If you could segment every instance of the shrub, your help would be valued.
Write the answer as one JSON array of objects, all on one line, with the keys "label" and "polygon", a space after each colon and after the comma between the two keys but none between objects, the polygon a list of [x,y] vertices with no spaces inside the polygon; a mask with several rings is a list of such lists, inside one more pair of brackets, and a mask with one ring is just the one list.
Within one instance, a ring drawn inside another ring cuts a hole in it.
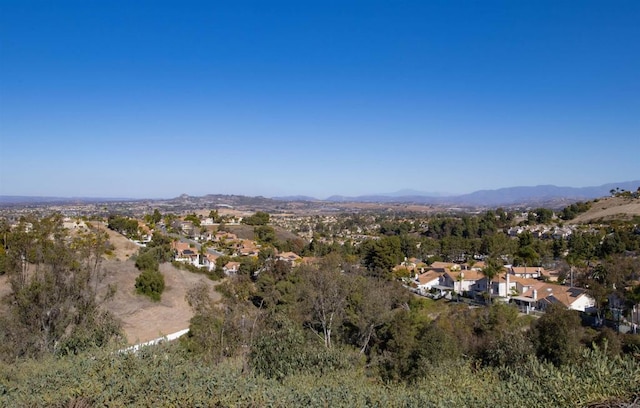
[{"label": "shrub", "polygon": [[287,376],[303,373],[322,375],[328,373],[349,368],[353,369],[361,363],[359,354],[346,349],[334,348],[330,349],[310,341],[305,341],[303,330],[286,318],[281,316],[272,316],[267,323],[269,327],[265,329],[251,349],[249,357],[249,363],[255,373],[271,379],[283,380]]},{"label": "shrub", "polygon": [[142,271],[149,270],[157,271],[159,268],[159,263],[157,259],[156,259],[151,251],[143,252],[137,257],[135,263],[136,268]]},{"label": "shrub", "polygon": [[164,277],[161,272],[154,270],[143,270],[139,276],[136,279],[135,285],[137,293],[145,295],[156,301],[160,300],[162,292],[164,291],[165,285]]}]

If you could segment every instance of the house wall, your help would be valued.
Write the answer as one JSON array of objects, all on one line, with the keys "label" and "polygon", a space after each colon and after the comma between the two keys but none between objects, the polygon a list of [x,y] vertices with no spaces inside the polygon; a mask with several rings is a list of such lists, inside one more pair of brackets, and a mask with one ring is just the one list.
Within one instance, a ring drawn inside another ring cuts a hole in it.
[{"label": "house wall", "polygon": [[582,295],[575,300],[570,306],[569,308],[573,310],[576,310],[584,312],[587,309],[595,306],[595,300],[589,296],[585,295]]},{"label": "house wall", "polygon": [[439,284],[439,280],[438,278],[434,278],[434,279],[425,283],[421,284],[417,284],[417,288],[424,291],[428,291],[431,290],[432,287]]}]

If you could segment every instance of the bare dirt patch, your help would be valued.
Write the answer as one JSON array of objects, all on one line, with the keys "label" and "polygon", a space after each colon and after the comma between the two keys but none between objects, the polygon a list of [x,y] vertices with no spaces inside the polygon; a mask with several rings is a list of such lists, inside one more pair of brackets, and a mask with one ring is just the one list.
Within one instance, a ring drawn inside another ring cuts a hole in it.
[{"label": "bare dirt patch", "polygon": [[154,302],[145,296],[135,294],[135,280],[139,273],[135,267],[133,261],[105,261],[102,269],[107,274],[101,285],[104,290],[108,284],[117,285],[117,291],[113,299],[105,303],[104,307],[123,321],[123,328],[129,344],[135,344],[144,342],[188,328],[193,313],[185,298],[188,290],[200,282],[204,282],[212,288],[211,295],[214,300],[220,300],[220,295],[212,289],[218,283],[212,281],[201,275],[178,269],[169,264],[161,265],[160,270],[165,278],[165,289],[160,302]]}]

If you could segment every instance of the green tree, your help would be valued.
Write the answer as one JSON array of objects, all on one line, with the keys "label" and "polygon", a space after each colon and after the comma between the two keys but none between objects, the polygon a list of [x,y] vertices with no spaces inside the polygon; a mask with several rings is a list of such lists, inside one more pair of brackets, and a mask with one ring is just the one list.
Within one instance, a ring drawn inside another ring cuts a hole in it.
[{"label": "green tree", "polygon": [[258,322],[260,313],[248,300],[250,294],[248,277],[238,277],[230,279],[222,285],[223,302],[215,302],[211,296],[210,287],[205,283],[200,283],[189,290],[187,294],[187,301],[194,311],[194,315],[190,322],[190,330],[187,336],[182,341],[187,349],[207,361],[217,363],[228,357],[241,356],[251,347]]},{"label": "green tree", "polygon": [[493,303],[492,302],[492,282],[495,277],[504,271],[504,267],[503,262],[495,258],[489,258],[486,263],[486,266],[480,271],[487,280],[487,292],[489,304]]},{"label": "green tree", "polygon": [[578,314],[576,311],[566,309],[562,304],[553,304],[546,309],[545,314],[532,325],[532,333],[536,346],[537,356],[542,359],[550,362],[557,366],[568,364],[578,359],[582,347],[580,341],[583,332]]},{"label": "green tree", "polygon": [[159,265],[158,261],[151,251],[146,251],[137,256],[135,263],[136,268],[142,271],[148,270],[153,271],[159,271]]},{"label": "green tree", "polygon": [[363,254],[363,261],[368,270],[373,272],[380,273],[385,277],[389,277],[393,267],[399,264],[403,258],[403,256],[400,237],[396,236],[383,237],[379,240],[375,240],[366,241],[362,244],[361,251]]},{"label": "green tree", "polygon": [[191,222],[195,227],[200,227],[201,225],[201,220],[199,216],[198,216],[194,213],[193,213],[184,217],[184,220],[187,221]]},{"label": "green tree", "polygon": [[519,248],[515,254],[514,259],[514,264],[518,266],[522,265],[529,266],[536,266],[540,265],[540,256],[533,247],[532,245],[530,245]]},{"label": "green tree", "polygon": [[145,220],[153,229],[162,219],[162,215],[158,209],[154,209],[153,213],[145,215]]},{"label": "green tree", "polygon": [[120,327],[111,314],[101,309],[100,304],[113,294],[113,290],[108,290],[104,298],[98,295],[97,288],[99,282],[104,275],[101,271],[101,258],[107,245],[105,236],[101,232],[79,234],[73,239],[62,226],[62,215],[55,214],[41,219],[31,216],[23,219],[16,228],[7,233],[5,240],[6,250],[5,266],[11,288],[4,310],[0,315],[0,356],[9,359],[20,356],[36,357],[49,353],[76,352],[87,347],[104,345],[110,341],[119,339],[121,335]]},{"label": "green tree", "polygon": [[221,221],[221,217],[219,214],[217,210],[211,210],[209,213],[208,217],[211,218],[214,223],[218,223]]},{"label": "green tree", "polygon": [[481,360],[483,364],[496,367],[505,367],[524,364],[534,352],[532,343],[525,330],[525,324],[518,316],[518,309],[514,306],[501,303],[496,303],[487,308],[477,309],[477,317],[474,324],[474,333],[478,347],[476,354]]},{"label": "green tree", "polygon": [[536,217],[535,221],[539,224],[547,224],[551,222],[553,218],[554,214],[552,210],[544,208],[538,208],[534,210]]},{"label": "green tree", "polygon": [[354,328],[352,342],[360,348],[360,353],[364,354],[369,348],[371,343],[376,340],[379,329],[390,320],[395,306],[406,299],[402,296],[407,291],[398,292],[395,283],[384,280],[362,276],[360,276],[352,280],[346,310],[346,323]]},{"label": "green tree", "polygon": [[242,223],[245,224],[255,226],[266,225],[270,222],[270,217],[268,213],[260,211],[257,212],[251,216],[243,218]]},{"label": "green tree", "polygon": [[273,227],[266,225],[262,225],[254,227],[254,231],[257,241],[262,244],[267,245],[271,245],[275,244],[277,240],[275,231]]},{"label": "green tree", "polygon": [[131,239],[139,239],[140,237],[139,225],[137,220],[117,215],[111,215],[108,220],[108,228],[113,230]]}]

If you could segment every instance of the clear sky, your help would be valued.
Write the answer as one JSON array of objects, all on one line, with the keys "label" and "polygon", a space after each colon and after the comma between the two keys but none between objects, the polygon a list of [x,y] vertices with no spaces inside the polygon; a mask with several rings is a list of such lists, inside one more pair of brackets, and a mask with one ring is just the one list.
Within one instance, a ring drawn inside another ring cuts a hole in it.
[{"label": "clear sky", "polygon": [[640,1],[539,0],[473,1],[326,1],[56,1],[0,0],[0,195],[168,198],[181,194],[308,195],[323,199],[333,194],[352,195],[392,192],[403,189],[454,194],[505,187],[547,184],[578,187],[640,179]]}]

